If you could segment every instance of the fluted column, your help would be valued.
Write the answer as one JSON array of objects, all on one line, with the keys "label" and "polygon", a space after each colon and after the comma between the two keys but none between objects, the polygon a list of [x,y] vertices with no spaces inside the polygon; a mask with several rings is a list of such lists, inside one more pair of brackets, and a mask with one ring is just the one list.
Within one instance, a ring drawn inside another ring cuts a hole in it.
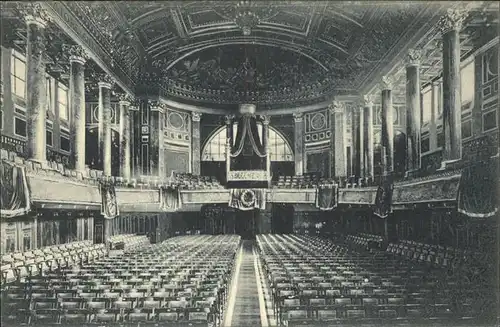
[{"label": "fluted column", "polygon": [[359,178],[363,176],[363,130],[362,126],[363,122],[363,115],[358,106],[353,106],[353,111],[351,115],[352,123],[351,122],[352,143],[352,147],[353,171],[353,175]]},{"label": "fluted column", "polygon": [[439,95],[439,82],[433,81],[431,87],[432,87],[431,92],[432,99],[431,106],[431,119],[429,123],[429,150],[433,151],[437,149],[437,127],[438,111],[438,107],[440,102]]},{"label": "fluted column", "polygon": [[420,67],[421,51],[414,49],[410,49],[407,56],[406,69],[406,123],[407,145],[406,172],[409,172],[419,170],[421,165],[421,94],[420,75],[419,71]]},{"label": "fluted column", "polygon": [[26,85],[27,129],[27,142],[26,146],[27,158],[36,161],[44,163],[46,159],[46,75],[44,57],[46,50],[46,44],[45,29],[47,22],[46,14],[39,3],[27,3],[21,5],[20,9],[27,24],[27,41],[26,64],[26,76],[27,80]]},{"label": "fluted column", "polygon": [[295,151],[294,155],[295,175],[302,175],[304,171],[303,163],[304,159],[304,132],[303,113],[294,113],[293,116],[295,125],[294,126],[294,151]]},{"label": "fluted column", "polygon": [[201,115],[200,113],[192,112],[191,119],[192,117],[192,144],[191,148],[192,154],[192,173],[198,175],[200,174],[201,170],[201,155],[200,132],[200,125]]},{"label": "fluted column", "polygon": [[459,9],[449,9],[439,22],[439,27],[442,33],[443,49],[443,127],[445,140],[444,161],[453,161],[461,159],[462,154],[461,133],[461,94],[460,71],[460,37],[459,33],[462,27],[462,23],[466,17],[466,11]]},{"label": "fluted column", "polygon": [[73,166],[76,171],[84,172],[85,170],[86,153],[85,152],[86,134],[85,123],[86,125],[85,108],[85,78],[84,74],[85,70],[85,63],[87,59],[87,55],[82,47],[77,45],[72,45],[66,48],[70,55],[70,70],[69,93],[70,112],[72,116],[70,128],[70,133],[72,149],[71,154],[71,161]]},{"label": "fluted column", "polygon": [[363,141],[364,145],[363,149],[364,153],[365,165],[366,169],[365,174],[365,178],[372,182],[374,175],[374,151],[373,128],[373,97],[368,95],[364,96],[363,121],[363,133],[364,139]]},{"label": "fluted column", "polygon": [[382,151],[383,173],[385,174],[393,172],[393,154],[394,156],[393,147],[394,132],[393,129],[393,116],[392,93],[392,81],[388,76],[384,76],[382,81],[381,102],[382,106],[381,111],[381,133]]},{"label": "fluted column", "polygon": [[269,173],[270,171],[270,156],[268,144],[269,131],[270,117],[268,116],[263,116],[262,119],[263,128],[262,133],[262,143],[264,150],[266,154],[266,169]]},{"label": "fluted column", "polygon": [[128,95],[123,95],[120,99],[119,103],[120,109],[120,122],[119,127],[120,143],[120,175],[126,180],[130,180],[131,176],[131,152],[130,129],[130,114],[129,109],[131,104],[130,99]]},{"label": "fluted column", "polygon": [[111,176],[111,147],[112,143],[111,136],[111,90],[113,82],[109,75],[104,75],[98,84],[99,88],[99,135],[100,139],[99,141],[103,170],[104,176]]},{"label": "fluted column", "polygon": [[344,103],[337,101],[333,101],[329,108],[331,116],[331,126],[332,130],[331,135],[332,138],[330,143],[331,147],[331,177],[336,177],[338,180],[346,177],[345,145],[344,136]]}]

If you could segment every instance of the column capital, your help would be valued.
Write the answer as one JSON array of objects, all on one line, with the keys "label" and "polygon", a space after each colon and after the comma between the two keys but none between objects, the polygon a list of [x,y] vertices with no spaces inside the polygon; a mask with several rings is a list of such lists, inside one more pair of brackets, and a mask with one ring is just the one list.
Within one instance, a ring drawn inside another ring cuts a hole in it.
[{"label": "column capital", "polygon": [[375,97],[372,95],[364,95],[362,101],[364,107],[368,107],[373,106],[374,100]]},{"label": "column capital", "polygon": [[192,112],[191,114],[191,118],[193,122],[199,122],[201,119],[202,114],[197,112]]},{"label": "column capital", "polygon": [[163,113],[164,109],[165,109],[165,105],[160,102],[156,100],[152,100],[148,99],[148,104],[152,112],[153,111],[159,111],[157,112]]},{"label": "column capital", "polygon": [[444,34],[453,30],[460,31],[463,25],[464,20],[467,18],[468,12],[467,8],[454,8],[452,9],[448,9],[446,13],[442,16],[438,22],[438,27],[441,33]]},{"label": "column capital", "polygon": [[269,125],[270,121],[270,117],[267,115],[263,115],[261,116],[263,125],[267,125],[265,126]]},{"label": "column capital", "polygon": [[235,115],[231,114],[227,115],[224,116],[225,123],[226,125],[230,125],[235,117]]},{"label": "column capital", "polygon": [[422,57],[422,51],[417,49],[412,49],[414,48],[410,49],[409,49],[405,59],[406,67],[416,66],[420,66],[421,61]]},{"label": "column capital", "polygon": [[331,114],[338,113],[344,113],[345,108],[345,104],[342,102],[335,100],[329,105],[328,109]]},{"label": "column capital", "polygon": [[121,105],[130,106],[134,101],[134,99],[130,94],[126,93],[123,93],[119,95],[119,104]]},{"label": "column capital", "polygon": [[382,79],[381,86],[381,90],[392,90],[393,86],[393,79],[391,77],[387,76],[383,76]]},{"label": "column capital", "polygon": [[114,83],[114,79],[108,74],[101,74],[103,75],[99,76],[99,80],[98,85],[99,87],[111,89]]},{"label": "column capital", "polygon": [[83,48],[83,47],[79,45],[75,45],[63,44],[62,49],[64,52],[68,53],[70,62],[77,62],[82,64],[83,65],[89,58],[88,54],[87,53]]},{"label": "column capital", "polygon": [[40,2],[20,2],[16,4],[16,5],[19,12],[23,17],[27,25],[35,24],[44,29],[49,21],[49,16],[46,11],[42,6]]},{"label": "column capital", "polygon": [[303,121],[303,113],[293,113],[294,122],[297,123],[299,123]]}]

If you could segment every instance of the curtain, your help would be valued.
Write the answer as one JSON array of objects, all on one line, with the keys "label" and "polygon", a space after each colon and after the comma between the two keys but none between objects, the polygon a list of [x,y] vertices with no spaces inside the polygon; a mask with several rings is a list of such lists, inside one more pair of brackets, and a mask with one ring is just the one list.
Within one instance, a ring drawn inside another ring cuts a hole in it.
[{"label": "curtain", "polygon": [[25,168],[6,161],[2,160],[0,166],[0,176],[1,190],[0,201],[1,216],[6,218],[24,215],[28,213],[31,207],[30,198],[26,175]]},{"label": "curtain", "polygon": [[255,154],[262,158],[266,156],[265,150],[259,137],[258,131],[258,127],[257,122],[255,116],[245,115],[240,118],[238,125],[238,129],[236,137],[235,144],[232,148],[231,153],[231,157],[235,157],[239,156],[242,152],[244,148],[245,142],[250,142],[250,143]]},{"label": "curtain", "polygon": [[376,197],[375,201],[374,214],[382,218],[386,218],[392,211],[392,201],[393,185],[391,176],[385,176],[382,181],[377,190]]},{"label": "curtain", "polygon": [[321,185],[317,188],[315,201],[316,207],[323,211],[331,210],[337,207],[338,192],[338,188],[337,184],[331,184],[329,185]]},{"label": "curtain", "polygon": [[496,194],[498,189],[497,160],[491,160],[487,162],[476,163],[472,166],[465,168],[462,173],[459,189],[458,202],[458,211],[470,217],[483,218],[490,217],[496,214],[498,211]]},{"label": "curtain", "polygon": [[229,207],[238,208],[236,209],[247,211],[245,210],[260,209],[265,210],[265,201],[266,189],[231,189],[229,204]]},{"label": "curtain", "polygon": [[113,184],[105,182],[101,182],[100,187],[100,191],[102,200],[101,205],[101,214],[106,218],[113,218],[119,215],[119,210],[116,197],[115,188]]},{"label": "curtain", "polygon": [[180,193],[178,189],[178,188],[171,187],[167,186],[168,187],[160,187],[160,210],[165,211],[173,211],[177,210],[180,206],[181,201],[180,200]]}]

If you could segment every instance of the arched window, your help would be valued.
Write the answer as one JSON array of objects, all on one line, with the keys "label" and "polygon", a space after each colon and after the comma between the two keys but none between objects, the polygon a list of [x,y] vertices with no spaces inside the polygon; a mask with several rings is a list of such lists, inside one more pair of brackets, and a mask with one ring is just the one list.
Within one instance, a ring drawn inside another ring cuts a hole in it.
[{"label": "arched window", "polygon": [[[205,145],[202,152],[202,161],[225,161],[226,159],[225,147],[227,136],[227,132],[224,126],[214,133]],[[282,161],[293,161],[293,153],[290,146],[284,137],[277,131],[273,127],[269,126],[269,131],[268,142],[270,154],[270,160],[275,162]],[[262,137],[262,124],[258,124],[259,137]],[[236,136],[237,128],[237,123],[233,127],[233,135]]]}]

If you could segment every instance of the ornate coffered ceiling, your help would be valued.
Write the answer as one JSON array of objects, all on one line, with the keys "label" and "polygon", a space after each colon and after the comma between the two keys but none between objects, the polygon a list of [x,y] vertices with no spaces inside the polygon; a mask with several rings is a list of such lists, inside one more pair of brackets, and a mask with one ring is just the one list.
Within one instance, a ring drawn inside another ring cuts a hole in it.
[{"label": "ornate coffered ceiling", "polygon": [[205,104],[213,108],[231,108],[237,103],[252,101],[264,109],[285,108],[290,105],[308,105],[328,100],[337,95],[355,95],[366,90],[382,69],[388,66],[401,54],[400,50],[421,37],[453,3],[439,2],[301,1],[126,1],[102,2],[80,1],[53,1],[41,3],[57,25],[77,43],[83,46],[103,71],[112,75],[123,89],[136,94],[158,95],[190,104]]}]

